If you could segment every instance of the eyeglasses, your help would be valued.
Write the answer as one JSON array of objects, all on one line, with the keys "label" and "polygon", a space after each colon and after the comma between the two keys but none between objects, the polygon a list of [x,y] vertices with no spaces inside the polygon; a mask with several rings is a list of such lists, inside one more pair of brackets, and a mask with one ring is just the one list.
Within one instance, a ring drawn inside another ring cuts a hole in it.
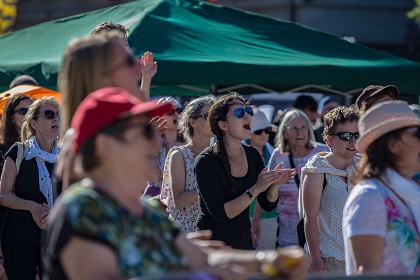
[{"label": "eyeglasses", "polygon": [[250,114],[248,115],[253,116],[254,114],[254,112],[252,108],[253,107],[247,106],[244,108],[238,108],[234,110],[232,114],[226,116],[226,117],[235,116],[239,119],[242,119],[245,115],[245,113]]},{"label": "eyeglasses", "polygon": [[259,135],[260,135],[264,132],[267,134],[271,133],[272,129],[270,128],[264,128],[266,129],[261,129],[253,132],[254,134]]},{"label": "eyeglasses", "polygon": [[28,108],[24,107],[22,107],[16,110],[14,110],[12,115],[13,115],[17,113],[18,113],[22,116],[26,115],[27,111],[28,113]]},{"label": "eyeglasses", "polygon": [[208,118],[209,113],[204,113],[206,114],[203,114],[192,117],[190,118],[197,119],[201,117],[205,120],[209,119]]},{"label": "eyeglasses", "polygon": [[180,107],[178,108],[177,108],[174,110],[167,113],[166,114],[166,115],[171,116],[175,115],[175,113],[181,114],[183,110],[184,109]]},{"label": "eyeglasses", "polygon": [[118,64],[113,67],[112,67],[104,72],[103,74],[106,75],[112,72],[113,72],[119,68],[126,66],[133,67],[135,64],[136,58],[132,55],[128,55],[125,59],[125,60]]},{"label": "eyeglasses", "polygon": [[308,130],[308,127],[307,126],[295,127],[297,126],[291,127],[287,126],[286,128],[287,130],[295,132],[295,133],[301,130],[306,131],[304,130]]},{"label": "eyeglasses", "polygon": [[359,137],[359,132],[352,133],[350,132],[340,132],[336,133],[328,134],[331,135],[338,136],[340,140],[345,141],[351,141],[352,137],[353,139],[353,136],[356,141]]},{"label": "eyeglasses", "polygon": [[53,117],[57,117],[57,119],[60,115],[60,112],[58,111],[54,112],[53,110],[45,110],[45,111],[40,113],[39,115],[40,115],[44,114],[43,115],[46,119],[51,120],[55,118]]}]

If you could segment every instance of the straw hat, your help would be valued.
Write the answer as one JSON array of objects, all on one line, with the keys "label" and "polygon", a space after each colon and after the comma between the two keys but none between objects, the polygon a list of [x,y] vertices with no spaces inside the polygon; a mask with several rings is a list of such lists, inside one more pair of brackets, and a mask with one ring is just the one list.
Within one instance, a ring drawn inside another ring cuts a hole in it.
[{"label": "straw hat", "polygon": [[257,131],[261,129],[268,128],[268,127],[272,128],[272,124],[270,122],[267,118],[263,111],[256,109],[252,118],[251,125],[251,132],[253,132]]},{"label": "straw hat", "polygon": [[365,114],[359,119],[358,126],[360,137],[356,144],[357,148],[360,152],[365,153],[367,149],[371,144],[382,136],[388,133],[405,127],[416,126],[420,126],[420,120],[416,115],[409,107],[408,103],[404,101],[399,101],[393,100],[391,101],[386,101],[375,105],[365,112]]}]

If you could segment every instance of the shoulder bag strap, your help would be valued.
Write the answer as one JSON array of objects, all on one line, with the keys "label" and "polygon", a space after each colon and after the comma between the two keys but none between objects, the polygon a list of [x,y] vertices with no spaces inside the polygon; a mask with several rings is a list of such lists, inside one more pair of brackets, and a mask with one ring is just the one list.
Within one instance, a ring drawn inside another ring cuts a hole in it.
[{"label": "shoulder bag strap", "polygon": [[[289,162],[292,169],[296,168],[295,167],[295,166],[292,154],[290,153],[289,152],[288,159],[289,157]],[[294,177],[296,184],[299,189],[300,186],[300,179],[297,173],[295,177]]]}]

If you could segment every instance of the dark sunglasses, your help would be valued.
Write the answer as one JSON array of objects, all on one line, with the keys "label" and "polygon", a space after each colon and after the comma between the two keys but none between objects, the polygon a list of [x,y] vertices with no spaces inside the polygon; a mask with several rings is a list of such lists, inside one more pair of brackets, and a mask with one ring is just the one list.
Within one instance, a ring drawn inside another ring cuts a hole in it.
[{"label": "dark sunglasses", "polygon": [[136,58],[132,55],[128,55],[124,61],[105,71],[104,74],[105,75],[111,73],[120,68],[126,66],[133,67],[135,64]]},{"label": "dark sunglasses", "polygon": [[201,117],[205,120],[209,119],[208,118],[208,115],[210,114],[206,113],[204,114],[203,114],[192,117],[190,118],[197,119]]},{"label": "dark sunglasses", "polygon": [[328,135],[333,135],[338,136],[340,140],[345,141],[352,141],[350,140],[354,137],[356,141],[359,137],[359,132],[352,133],[350,132],[339,132],[337,133],[333,133]]},{"label": "dark sunglasses", "polygon": [[[43,113],[43,114],[46,119],[51,120],[55,118],[53,117],[57,117],[57,119],[60,115],[60,112],[58,111],[54,112],[53,110],[45,110]],[[42,115],[42,113],[39,114]]]},{"label": "dark sunglasses", "polygon": [[142,127],[143,129],[143,135],[149,140],[153,140],[155,137],[156,136],[155,131],[153,127],[150,123],[142,124],[137,123],[135,124],[129,124],[124,126],[126,130],[127,129],[132,128],[137,128]]},{"label": "dark sunglasses", "polygon": [[166,114],[166,115],[171,116],[172,116],[176,113],[181,114],[183,110],[183,108],[176,108],[176,109],[167,113]]},{"label": "dark sunglasses", "polygon": [[247,106],[244,108],[238,108],[234,110],[232,114],[226,116],[226,117],[235,116],[240,119],[242,119],[245,115],[245,113],[250,114],[248,115],[253,116],[254,114],[254,112],[252,108],[253,107]]},{"label": "dark sunglasses", "polygon": [[264,132],[267,134],[271,133],[272,129],[270,128],[264,128],[266,129],[261,129],[253,132],[254,134],[259,135],[260,135]]},{"label": "dark sunglasses", "polygon": [[26,115],[27,111],[28,113],[28,108],[24,107],[20,108],[16,110],[14,110],[12,115],[16,114],[17,113],[18,113],[22,116]]}]

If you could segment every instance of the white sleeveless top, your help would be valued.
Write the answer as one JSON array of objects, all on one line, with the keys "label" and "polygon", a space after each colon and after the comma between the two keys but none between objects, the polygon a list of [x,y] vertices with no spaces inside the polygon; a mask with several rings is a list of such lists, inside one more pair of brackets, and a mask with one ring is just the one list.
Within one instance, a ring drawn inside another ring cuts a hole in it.
[{"label": "white sleeveless top", "polygon": [[[302,170],[302,177],[310,173],[325,173],[326,184],[322,194],[318,216],[319,243],[321,256],[326,258],[331,257],[344,261],[345,260],[344,241],[342,229],[343,212],[344,206],[347,200],[349,191],[351,187],[350,179],[356,168],[352,165],[343,170],[337,169],[331,165],[325,157],[317,154],[313,156]],[[354,159],[356,164],[361,158],[357,155]],[[306,242],[304,247],[305,251],[309,252],[309,248]],[[348,178],[345,183],[341,177]]]}]

